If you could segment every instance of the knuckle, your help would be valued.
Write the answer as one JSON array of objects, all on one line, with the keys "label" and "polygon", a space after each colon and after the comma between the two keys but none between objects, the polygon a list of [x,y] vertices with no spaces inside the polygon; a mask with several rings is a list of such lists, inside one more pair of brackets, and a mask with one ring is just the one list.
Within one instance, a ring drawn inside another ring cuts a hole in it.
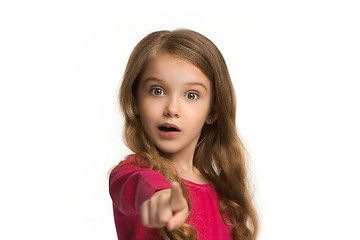
[{"label": "knuckle", "polygon": [[142,213],[140,217],[141,223],[145,226],[149,225],[148,224],[148,221],[147,220],[143,215]]},{"label": "knuckle", "polygon": [[151,199],[149,202],[149,207],[153,209],[155,209],[155,208],[158,204],[158,199]]},{"label": "knuckle", "polygon": [[146,209],[147,205],[147,201],[146,201],[142,203],[140,210],[142,212]]},{"label": "knuckle", "polygon": [[160,216],[159,219],[159,223],[163,224],[167,222],[167,218],[164,216]]}]

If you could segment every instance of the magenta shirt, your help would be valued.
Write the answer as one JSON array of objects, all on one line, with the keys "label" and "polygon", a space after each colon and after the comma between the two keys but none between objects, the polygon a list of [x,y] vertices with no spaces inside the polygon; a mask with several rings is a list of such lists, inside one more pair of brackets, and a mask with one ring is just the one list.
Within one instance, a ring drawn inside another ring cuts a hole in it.
[{"label": "magenta shirt", "polygon": [[[140,219],[140,208],[142,203],[153,195],[158,190],[170,188],[170,183],[159,173],[150,169],[144,168],[139,168],[131,164],[133,158],[129,157],[117,166],[113,169],[110,175],[109,190],[113,203],[114,218],[118,237],[119,240],[146,240],[159,239],[157,229],[153,228],[148,228],[142,225]],[[198,240],[223,240],[232,239],[231,229],[223,223],[219,210],[218,197],[213,184],[210,182],[206,184],[197,184],[186,180],[182,180],[188,188],[192,208],[189,216],[186,222],[196,228],[198,232]]]}]

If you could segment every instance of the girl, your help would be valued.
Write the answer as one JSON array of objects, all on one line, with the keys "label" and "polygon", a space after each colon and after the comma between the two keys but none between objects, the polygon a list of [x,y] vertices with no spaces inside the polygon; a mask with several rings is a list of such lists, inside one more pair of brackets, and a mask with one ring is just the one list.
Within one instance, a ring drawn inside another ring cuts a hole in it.
[{"label": "girl", "polygon": [[236,132],[235,115],[235,94],[225,62],[221,53],[209,39],[194,31],[182,29],[182,30],[153,32],[140,41],[131,54],[125,72],[119,95],[120,105],[125,118],[124,136],[126,144],[134,153],[118,164],[111,172],[109,189],[113,202],[115,223],[119,239],[240,239],[255,240],[258,226],[257,216],[252,203],[247,180],[244,147]]}]

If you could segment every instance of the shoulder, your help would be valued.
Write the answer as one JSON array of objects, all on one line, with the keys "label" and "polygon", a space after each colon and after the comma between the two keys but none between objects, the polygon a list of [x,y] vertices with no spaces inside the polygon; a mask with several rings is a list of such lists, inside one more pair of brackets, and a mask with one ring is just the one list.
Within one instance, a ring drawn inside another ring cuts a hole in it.
[{"label": "shoulder", "polygon": [[122,161],[111,171],[110,175],[109,184],[112,185],[116,183],[121,183],[121,182],[125,183],[131,181],[131,180],[138,183],[139,181],[152,182],[154,183],[167,181],[164,176],[160,173],[147,167],[149,165],[141,158],[137,158],[133,155],[129,155],[126,159]]},{"label": "shoulder", "polygon": [[119,171],[126,169],[134,169],[134,170],[142,168],[146,168],[146,164],[147,165],[143,159],[139,158],[137,158],[133,155],[128,155],[126,158],[119,163],[111,170],[110,177],[115,174]]}]

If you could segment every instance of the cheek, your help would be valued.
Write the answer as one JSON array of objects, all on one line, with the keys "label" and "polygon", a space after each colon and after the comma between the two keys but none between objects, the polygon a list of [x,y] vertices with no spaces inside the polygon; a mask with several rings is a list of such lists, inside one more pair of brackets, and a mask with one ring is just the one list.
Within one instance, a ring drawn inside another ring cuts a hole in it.
[{"label": "cheek", "polygon": [[160,104],[152,102],[153,101],[148,101],[144,100],[146,101],[141,101],[138,106],[140,118],[145,122],[153,119],[161,112],[161,108]]},{"label": "cheek", "polygon": [[202,105],[202,106],[189,110],[186,114],[186,121],[188,121],[188,124],[192,125],[194,128],[195,129],[201,129],[205,123],[207,119],[210,112],[210,110],[209,105]]},{"label": "cheek", "polygon": [[210,101],[206,101],[204,102],[200,105],[198,106],[197,111],[199,115],[205,119],[206,119],[209,114],[210,114],[211,110],[211,105]]}]

